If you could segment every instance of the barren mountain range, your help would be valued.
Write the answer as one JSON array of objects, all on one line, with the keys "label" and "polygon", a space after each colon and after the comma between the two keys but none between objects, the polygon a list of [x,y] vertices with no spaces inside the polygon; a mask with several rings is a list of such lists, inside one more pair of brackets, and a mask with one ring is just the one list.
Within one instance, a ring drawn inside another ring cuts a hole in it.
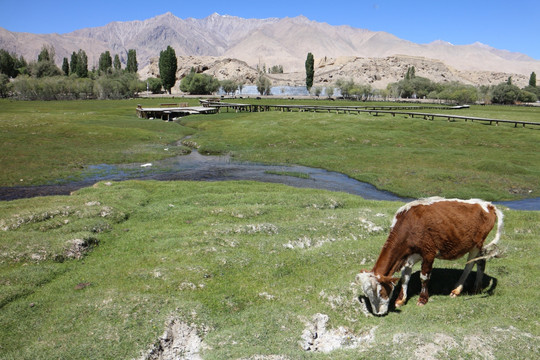
[{"label": "barren mountain range", "polygon": [[436,81],[459,81],[472,84],[496,84],[512,76],[516,85],[525,87],[532,72],[540,73],[540,61],[523,54],[496,49],[479,43],[468,45],[454,45],[440,40],[429,44],[418,44],[404,40],[385,32],[378,32],[346,26],[334,26],[309,20],[302,16],[290,18],[247,19],[225,15],[213,14],[203,19],[180,19],[170,12],[144,21],[115,22],[99,27],[82,29],[66,34],[35,34],[12,32],[0,27],[0,48],[23,56],[28,60],[35,60],[44,44],[54,46],[56,53],[56,61],[59,65],[64,57],[70,58],[71,52],[83,49],[87,53],[90,67],[97,65],[100,54],[108,49],[113,54],[118,54],[125,64],[128,49],[136,49],[140,75],[144,78],[157,75],[157,56],[169,45],[173,47],[179,58],[179,78],[194,65],[202,72],[210,73],[220,78],[238,78],[250,83],[256,78],[256,67],[279,65],[283,66],[285,74],[270,75],[276,84],[302,85],[304,76],[304,62],[308,51],[316,57],[315,84],[330,84],[340,78],[349,78],[381,88],[402,78],[409,66],[415,66],[417,76],[424,76]]}]

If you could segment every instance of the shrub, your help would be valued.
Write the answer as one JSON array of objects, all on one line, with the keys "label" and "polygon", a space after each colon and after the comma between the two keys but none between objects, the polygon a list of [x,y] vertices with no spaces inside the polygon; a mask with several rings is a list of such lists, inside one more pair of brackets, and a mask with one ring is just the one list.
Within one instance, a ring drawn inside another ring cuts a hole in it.
[{"label": "shrub", "polygon": [[517,86],[513,85],[506,82],[498,85],[494,88],[492,96],[492,102],[500,104],[512,104],[516,102],[519,98],[521,90]]},{"label": "shrub", "polygon": [[182,79],[180,86],[180,90],[191,94],[200,95],[206,95],[211,94],[217,91],[220,86],[219,81],[210,75],[196,73],[193,68],[188,75]]},{"label": "shrub", "polygon": [[261,74],[257,80],[256,83],[257,88],[258,92],[262,95],[270,95],[271,93],[271,81],[265,76]]},{"label": "shrub", "polygon": [[153,94],[157,94],[161,93],[162,89],[162,83],[161,79],[152,77],[147,79],[148,90],[152,92]]},{"label": "shrub", "polygon": [[1,73],[0,74],[0,97],[4,98],[8,96],[9,92],[9,85],[10,83],[8,75]]},{"label": "shrub", "polygon": [[113,76],[103,76],[97,79],[94,86],[96,96],[100,99],[119,99],[133,97],[138,91],[143,91],[145,87],[143,82],[138,79],[136,74],[126,73],[119,76],[111,75]]},{"label": "shrub", "polygon": [[539,99],[538,98],[534,93],[523,90],[521,90],[519,94],[518,100],[522,102],[535,102]]},{"label": "shrub", "polygon": [[233,94],[238,90],[239,86],[237,82],[233,80],[224,80],[220,82],[222,90],[227,94]]}]

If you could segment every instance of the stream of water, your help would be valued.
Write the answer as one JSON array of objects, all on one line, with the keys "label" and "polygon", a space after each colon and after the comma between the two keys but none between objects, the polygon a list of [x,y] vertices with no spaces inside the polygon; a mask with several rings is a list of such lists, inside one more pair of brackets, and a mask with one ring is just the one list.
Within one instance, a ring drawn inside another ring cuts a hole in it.
[{"label": "stream of water", "polygon": [[[231,160],[229,156],[204,156],[194,150],[188,155],[178,156],[146,164],[112,165],[105,164],[88,166],[78,180],[64,179],[55,184],[30,186],[0,187],[0,200],[11,200],[30,197],[50,195],[65,195],[77,189],[91,185],[98,181],[119,181],[133,179],[147,180],[180,181],[185,180],[204,181],[249,180],[274,183],[279,183],[301,188],[313,188],[344,192],[360,196],[366,199],[394,201],[409,201],[413,199],[401,197],[389,192],[380,190],[370,184],[358,181],[340,173],[302,166],[291,166],[269,165],[236,162]],[[496,203],[518,210],[540,210],[540,198],[535,198],[515,201],[505,201]],[[302,177],[286,175],[300,172]]]}]

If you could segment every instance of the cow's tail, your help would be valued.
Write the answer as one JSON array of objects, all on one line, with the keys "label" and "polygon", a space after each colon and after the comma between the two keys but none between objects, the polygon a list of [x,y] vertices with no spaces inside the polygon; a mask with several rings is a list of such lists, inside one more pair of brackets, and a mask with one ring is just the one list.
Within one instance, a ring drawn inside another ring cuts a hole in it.
[{"label": "cow's tail", "polygon": [[497,220],[497,227],[495,236],[493,240],[488,244],[483,247],[478,257],[468,261],[468,263],[473,262],[484,259],[487,260],[501,256],[501,250],[498,245],[501,235],[503,231],[504,219],[504,215],[501,210],[499,210],[495,205],[490,204],[490,208],[492,206],[496,214]]},{"label": "cow's tail", "polygon": [[488,245],[484,246],[483,251],[489,250],[491,248],[496,247],[500,239],[503,230],[504,220],[504,215],[501,210],[499,210],[496,206],[492,205],[495,211],[497,219],[497,228],[496,233],[494,238]]}]

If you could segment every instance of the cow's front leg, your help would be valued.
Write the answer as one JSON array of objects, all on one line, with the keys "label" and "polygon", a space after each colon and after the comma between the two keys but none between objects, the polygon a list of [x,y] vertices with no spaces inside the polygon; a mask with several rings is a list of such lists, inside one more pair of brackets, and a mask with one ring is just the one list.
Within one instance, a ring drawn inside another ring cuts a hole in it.
[{"label": "cow's front leg", "polygon": [[401,282],[402,280],[401,289],[398,297],[396,300],[395,304],[396,308],[401,306],[405,304],[407,297],[408,283],[410,279],[412,271],[412,267],[407,266],[403,269],[402,273]]},{"label": "cow's front leg", "polygon": [[421,284],[421,290],[419,298],[417,304],[421,306],[427,304],[429,297],[428,289],[429,281],[431,275],[433,260],[423,260],[422,264],[420,276]]}]

